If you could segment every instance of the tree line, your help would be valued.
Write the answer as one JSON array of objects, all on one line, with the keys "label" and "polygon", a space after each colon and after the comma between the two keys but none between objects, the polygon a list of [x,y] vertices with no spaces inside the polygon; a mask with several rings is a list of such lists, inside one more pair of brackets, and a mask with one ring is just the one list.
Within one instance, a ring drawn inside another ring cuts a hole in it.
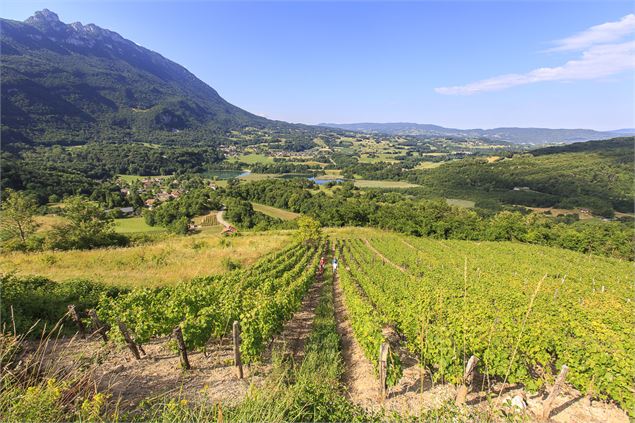
[{"label": "tree line", "polygon": [[554,218],[532,213],[506,210],[495,213],[487,210],[461,208],[449,205],[443,200],[413,199],[395,192],[362,192],[349,182],[334,188],[332,197],[317,189],[311,181],[299,179],[293,180],[282,180],[270,179],[237,185],[229,194],[245,200],[262,203],[311,216],[320,221],[323,226],[372,226],[418,236],[426,236],[441,239],[453,239],[499,241],[517,241],[559,247],[581,252],[633,259],[632,239],[635,231],[629,223],[619,222],[583,222],[574,216]]}]

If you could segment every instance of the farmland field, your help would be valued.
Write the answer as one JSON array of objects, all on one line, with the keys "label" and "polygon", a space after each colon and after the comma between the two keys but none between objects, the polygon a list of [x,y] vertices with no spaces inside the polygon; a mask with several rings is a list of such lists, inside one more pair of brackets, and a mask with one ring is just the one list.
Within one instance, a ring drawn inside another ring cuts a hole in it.
[{"label": "farmland field", "polygon": [[242,162],[247,164],[264,163],[273,163],[273,158],[260,154],[250,153],[252,154],[245,154],[233,157],[227,161],[230,162]]},{"label": "farmland field", "polygon": [[[628,262],[584,255],[557,249],[502,242],[437,241],[368,231],[363,235],[351,236],[342,235],[339,246],[343,262],[342,279],[349,302],[366,311],[360,313],[357,334],[369,359],[376,362],[376,348],[382,341],[382,325],[392,325],[405,339],[404,344],[430,372],[433,380],[458,383],[468,357],[475,354],[482,362],[481,372],[489,378],[524,384],[531,391],[553,381],[554,374],[565,363],[571,370],[567,381],[581,392],[604,399],[614,400],[627,410],[633,410],[632,370],[635,366],[634,300],[632,290],[632,265]],[[392,374],[399,375],[399,366],[395,364]]]},{"label": "farmland field", "polygon": [[[535,392],[550,387],[558,370],[565,364],[571,369],[566,382],[577,391],[560,397],[559,404],[568,404],[576,394],[619,404],[621,409],[598,402],[592,408],[600,420],[626,421],[624,410],[632,412],[631,400],[634,336],[631,264],[621,260],[590,256],[564,250],[510,242],[451,241],[412,237],[370,228],[327,229],[320,243],[293,243],[290,232],[251,233],[229,238],[204,233],[188,237],[172,237],[145,247],[78,252],[14,254],[2,259],[3,272],[9,264],[23,274],[41,274],[57,280],[78,277],[136,288],[113,296],[101,297],[95,306],[100,319],[110,325],[112,342],[122,342],[118,321],[124,322],[136,345],[144,346],[155,361],[136,367],[136,376],[159,383],[158,377],[199,381],[209,378],[232,387],[237,381],[226,358],[211,367],[206,362],[231,351],[231,345],[223,341],[231,331],[231,321],[240,322],[242,359],[253,366],[246,369],[246,381],[265,396],[261,375],[271,365],[269,351],[272,342],[299,354],[312,327],[310,316],[319,313],[332,320],[318,335],[333,345],[344,345],[329,362],[343,372],[328,375],[325,383],[351,392],[350,401],[342,404],[351,413],[362,413],[368,420],[377,409],[378,350],[382,344],[391,345],[387,360],[387,383],[389,395],[382,408],[403,415],[411,413],[410,405],[422,410],[432,406],[431,396],[442,402],[452,399],[469,356],[478,356],[478,383],[472,387],[471,402],[490,396],[489,406],[502,408],[504,400],[494,396],[505,383],[516,392]],[[180,326],[184,344],[197,366],[195,372],[181,373],[176,356],[162,353],[175,327]],[[337,257],[341,263],[329,286],[319,276],[319,257]],[[220,398],[234,403],[247,399],[240,407],[255,407],[247,393],[219,393]],[[576,403],[559,412],[559,422],[574,419],[586,408]],[[332,294],[332,309],[318,311],[317,299]],[[223,267],[229,259],[240,262],[241,269]],[[531,407],[541,407],[541,396],[532,396]],[[267,380],[276,381],[277,362]],[[109,362],[119,363],[120,349]],[[192,389],[185,388],[185,398],[192,399]],[[481,419],[477,406],[472,419]],[[313,365],[305,362],[297,370]],[[154,393],[151,384],[143,389]],[[337,387],[341,379],[346,388]]]},{"label": "farmland field", "polygon": [[356,187],[363,188],[408,188],[417,187],[418,185],[406,182],[401,181],[381,180],[366,180],[361,179],[353,181]]},{"label": "farmland field", "polygon": [[252,203],[253,207],[255,211],[260,212],[269,216],[277,218],[284,220],[291,220],[295,219],[300,216],[300,214],[278,208],[257,203]]}]

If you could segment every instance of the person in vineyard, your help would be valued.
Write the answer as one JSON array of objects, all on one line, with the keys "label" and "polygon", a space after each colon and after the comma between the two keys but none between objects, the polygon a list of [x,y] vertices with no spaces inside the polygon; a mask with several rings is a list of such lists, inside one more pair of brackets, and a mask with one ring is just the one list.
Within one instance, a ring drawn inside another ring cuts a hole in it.
[{"label": "person in vineyard", "polygon": [[332,263],[334,273],[335,272],[336,272],[338,265],[338,261],[336,257],[334,257]]}]

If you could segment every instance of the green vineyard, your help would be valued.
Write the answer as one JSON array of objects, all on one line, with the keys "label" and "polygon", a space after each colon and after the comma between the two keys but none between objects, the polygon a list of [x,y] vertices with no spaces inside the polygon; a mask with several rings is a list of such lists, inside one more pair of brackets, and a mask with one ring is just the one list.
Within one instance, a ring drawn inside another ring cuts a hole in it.
[{"label": "green vineyard", "polygon": [[[399,236],[383,233],[378,237],[341,239],[338,243],[343,262],[340,279],[356,337],[368,359],[377,364],[378,345],[383,342],[382,327],[391,326],[399,333],[403,344],[436,381],[460,383],[467,360],[472,354],[480,359],[479,371],[487,382],[498,381],[522,384],[532,391],[551,381],[562,365],[570,366],[568,382],[583,393],[598,398],[614,400],[627,410],[633,410],[633,371],[635,367],[635,325],[632,286],[632,269],[629,263],[553,249],[512,243],[478,243],[463,241],[439,241]],[[392,374],[398,376],[401,370],[398,360],[392,360]]]},{"label": "green vineyard", "polygon": [[613,401],[633,413],[633,371],[635,367],[635,324],[630,263],[618,260],[517,243],[448,241],[409,237],[381,231],[340,231],[314,245],[294,243],[263,258],[252,267],[217,276],[199,278],[173,286],[130,290],[114,297],[102,296],[96,310],[99,320],[109,325],[112,339],[141,347],[153,339],[171,339],[177,332],[178,350],[205,350],[209,342],[231,335],[234,321],[240,324],[240,353],[244,363],[256,363],[299,308],[321,270],[320,258],[334,256],[341,260],[334,283],[345,308],[355,340],[378,376],[384,365],[379,353],[383,345],[390,345],[386,363],[386,387],[396,386],[404,374],[403,361],[413,362],[436,383],[462,384],[468,357],[477,357],[478,391],[492,392],[496,384],[518,385],[535,392],[550,384],[564,364],[570,369],[566,381],[587,397]]},{"label": "green vineyard", "polygon": [[166,337],[172,334],[176,326],[180,327],[187,350],[203,348],[211,340],[227,334],[232,330],[232,322],[239,321],[242,329],[241,351],[244,361],[249,362],[258,360],[267,343],[298,308],[307,289],[315,279],[315,274],[321,251],[316,247],[296,244],[264,258],[249,270],[237,271],[222,276],[199,278],[176,286],[156,289],[139,289],[115,298],[103,297],[97,310],[99,317],[113,328],[115,338],[124,339],[119,329],[121,322],[131,332],[133,341],[138,345],[143,345],[153,338]]}]

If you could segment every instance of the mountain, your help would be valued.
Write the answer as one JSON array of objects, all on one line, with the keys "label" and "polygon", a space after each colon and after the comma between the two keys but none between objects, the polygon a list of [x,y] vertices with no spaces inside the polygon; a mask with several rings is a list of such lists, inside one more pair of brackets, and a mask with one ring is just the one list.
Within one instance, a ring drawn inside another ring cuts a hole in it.
[{"label": "mountain", "polygon": [[84,25],[78,22],[65,25],[56,14],[44,8],[23,22],[1,19],[1,106],[2,134],[4,143],[72,143],[115,138],[149,140],[172,138],[211,138],[237,128],[289,125],[259,117],[227,102],[213,89],[180,65],[113,32],[93,24]]},{"label": "mountain", "polygon": [[435,125],[410,123],[363,123],[341,124],[323,123],[318,126],[369,133],[382,133],[390,135],[406,135],[428,137],[442,137],[449,136],[453,137],[486,138],[495,141],[501,141],[522,144],[535,144],[568,143],[615,137],[616,132],[602,132],[585,129],[560,129],[538,128],[518,128],[512,127],[508,128],[480,129],[461,129],[447,128]]},{"label": "mountain", "polygon": [[635,128],[625,128],[621,129],[609,131],[610,132],[614,134],[627,135],[635,135]]}]

